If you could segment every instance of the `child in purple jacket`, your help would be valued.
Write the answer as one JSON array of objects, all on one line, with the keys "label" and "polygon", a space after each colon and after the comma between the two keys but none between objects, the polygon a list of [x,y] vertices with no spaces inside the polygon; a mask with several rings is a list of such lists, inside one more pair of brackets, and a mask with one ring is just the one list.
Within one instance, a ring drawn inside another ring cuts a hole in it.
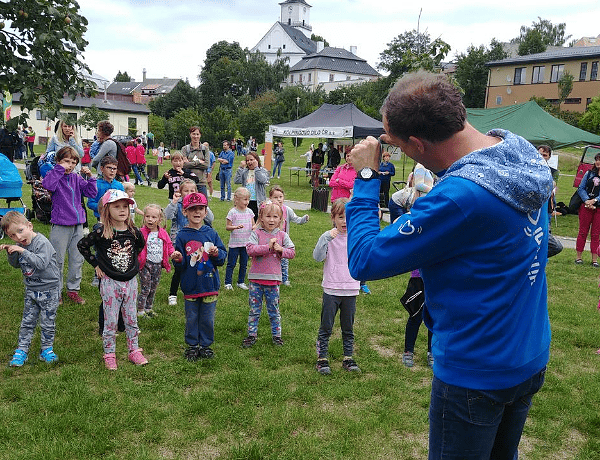
[{"label": "child in purple jacket", "polygon": [[51,230],[49,239],[57,254],[57,260],[60,276],[59,281],[60,305],[62,302],[63,273],[65,256],[68,250],[67,297],[77,304],[84,304],[85,300],[79,295],[84,259],[77,247],[77,243],[83,236],[83,224],[86,220],[86,212],[82,204],[81,194],[89,198],[94,198],[97,192],[96,179],[91,173],[88,167],[82,167],[79,175],[73,171],[80,160],[77,151],[68,145],[58,151],[55,156],[56,164],[46,175],[42,182],[42,186],[52,193]]}]

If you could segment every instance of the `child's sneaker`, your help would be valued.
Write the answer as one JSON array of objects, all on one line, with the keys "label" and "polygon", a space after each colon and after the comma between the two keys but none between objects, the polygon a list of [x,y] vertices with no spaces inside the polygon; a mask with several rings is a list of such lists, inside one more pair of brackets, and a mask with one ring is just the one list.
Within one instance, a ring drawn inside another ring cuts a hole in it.
[{"label": "child's sneaker", "polygon": [[18,349],[16,350],[15,350],[14,354],[9,364],[9,366],[14,367],[20,367],[24,365],[28,358],[27,353],[19,349]]},{"label": "child's sneaker", "polygon": [[256,342],[258,337],[249,335],[243,340],[242,347],[245,348],[249,348],[253,346]]},{"label": "child's sneaker", "polygon": [[58,357],[54,352],[52,347],[49,347],[42,351],[41,352],[39,356],[39,360],[48,363],[54,363],[59,361]]},{"label": "child's sneaker", "polygon": [[209,347],[201,347],[198,352],[198,358],[203,359],[210,359],[214,358],[214,351]]},{"label": "child's sneaker", "polygon": [[177,296],[175,295],[170,295],[168,298],[168,305],[173,306],[177,305]]},{"label": "child's sneaker", "polygon": [[137,317],[140,318],[145,316],[146,314],[144,310],[140,310],[142,311],[137,311]]},{"label": "child's sneaker", "polygon": [[272,340],[273,344],[279,346],[283,346],[284,342],[281,337],[277,336],[273,336]]},{"label": "child's sneaker", "polygon": [[81,305],[85,304],[85,300],[81,297],[77,291],[70,291],[68,292],[67,293],[67,297],[73,302]]},{"label": "child's sneaker", "polygon": [[138,366],[142,366],[147,364],[148,360],[146,359],[142,353],[143,349],[139,348],[138,349],[131,351],[128,356],[130,361],[134,364]]},{"label": "child's sneaker", "polygon": [[405,366],[410,368],[413,367],[414,363],[414,356],[413,352],[404,352],[402,357],[402,361]]},{"label": "child's sneaker", "polygon": [[329,375],[331,374],[331,370],[327,359],[319,359],[316,364],[316,369],[320,374],[325,375]]},{"label": "child's sneaker", "polygon": [[225,284],[225,289],[228,290],[233,290],[233,288],[232,284]]},{"label": "child's sneaker", "polygon": [[184,351],[184,356],[188,361],[193,362],[197,361],[198,360],[199,352],[199,347],[197,346],[190,346]]},{"label": "child's sneaker", "polygon": [[371,292],[369,288],[366,284],[360,286],[360,290],[365,294],[371,294]]},{"label": "child's sneaker", "polygon": [[284,281],[282,284],[285,286],[289,287],[291,286],[291,282],[288,280]]},{"label": "child's sneaker", "polygon": [[248,286],[244,283],[237,283],[237,287],[244,290],[249,290]]},{"label": "child's sneaker", "polygon": [[428,365],[432,370],[433,368],[434,360],[433,356],[431,352],[427,352],[427,359]]},{"label": "child's sneaker", "polygon": [[342,367],[347,371],[360,373],[361,371],[360,369],[354,360],[355,359],[349,358],[345,358],[342,363]]},{"label": "child's sneaker", "polygon": [[152,309],[146,309],[145,311],[144,309],[145,316],[149,318],[154,318],[158,316],[158,314]]},{"label": "child's sneaker", "polygon": [[116,355],[115,353],[108,353],[104,355],[105,366],[107,370],[117,370],[117,366]]}]

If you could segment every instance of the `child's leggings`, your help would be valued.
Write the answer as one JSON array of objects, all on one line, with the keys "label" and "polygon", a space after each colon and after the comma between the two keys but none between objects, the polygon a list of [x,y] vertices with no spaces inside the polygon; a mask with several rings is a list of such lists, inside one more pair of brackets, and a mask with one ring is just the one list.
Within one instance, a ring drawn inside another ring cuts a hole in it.
[{"label": "child's leggings", "polygon": [[103,344],[105,353],[115,353],[117,325],[119,310],[122,311],[127,339],[127,346],[130,351],[138,349],[138,341],[139,329],[137,323],[136,305],[138,284],[136,276],[128,281],[118,281],[105,277],[100,280],[99,290],[103,302],[104,316]]},{"label": "child's leggings", "polygon": [[321,318],[321,324],[318,333],[316,344],[316,350],[318,358],[327,358],[329,340],[332,333],[335,317],[338,311],[340,312],[339,319],[342,333],[343,351],[345,356],[353,356],[353,351],[354,339],[353,326],[356,308],[356,296],[338,296],[325,293],[323,295]]},{"label": "child's leggings", "polygon": [[281,337],[281,319],[279,309],[279,285],[265,285],[254,282],[250,282],[249,289],[249,305],[250,309],[248,321],[248,336],[257,336],[258,324],[262,308],[262,298],[265,297],[266,305],[271,325],[272,335],[275,337]]},{"label": "child's leggings", "polygon": [[141,286],[137,301],[137,308],[138,312],[152,309],[155,295],[161,276],[162,264],[146,261],[145,266],[139,271],[140,283]]},{"label": "child's leggings", "polygon": [[289,278],[289,259],[285,258],[282,258],[281,261],[282,279],[282,283],[285,283]]}]

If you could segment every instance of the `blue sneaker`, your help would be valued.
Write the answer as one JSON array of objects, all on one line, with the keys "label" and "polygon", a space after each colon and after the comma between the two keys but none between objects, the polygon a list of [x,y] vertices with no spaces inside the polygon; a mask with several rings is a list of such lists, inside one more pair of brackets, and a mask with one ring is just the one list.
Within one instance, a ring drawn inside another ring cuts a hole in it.
[{"label": "blue sneaker", "polygon": [[58,362],[58,357],[54,352],[52,347],[49,347],[41,352],[39,356],[39,360],[47,363],[51,363]]},{"label": "blue sneaker", "polygon": [[360,290],[365,294],[371,294],[371,292],[367,285],[365,284],[360,286]]},{"label": "blue sneaker", "polygon": [[27,359],[28,358],[27,353],[19,349],[16,349],[14,353],[13,357],[9,364],[12,367],[19,367],[23,366]]}]

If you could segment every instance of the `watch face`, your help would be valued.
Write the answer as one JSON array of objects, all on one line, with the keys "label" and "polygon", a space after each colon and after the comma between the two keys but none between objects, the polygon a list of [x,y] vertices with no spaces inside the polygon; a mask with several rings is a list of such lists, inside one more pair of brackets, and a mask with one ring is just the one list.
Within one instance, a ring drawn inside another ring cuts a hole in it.
[{"label": "watch face", "polygon": [[365,179],[368,179],[372,177],[373,173],[373,172],[371,169],[367,168],[363,168],[361,171],[361,177]]}]

